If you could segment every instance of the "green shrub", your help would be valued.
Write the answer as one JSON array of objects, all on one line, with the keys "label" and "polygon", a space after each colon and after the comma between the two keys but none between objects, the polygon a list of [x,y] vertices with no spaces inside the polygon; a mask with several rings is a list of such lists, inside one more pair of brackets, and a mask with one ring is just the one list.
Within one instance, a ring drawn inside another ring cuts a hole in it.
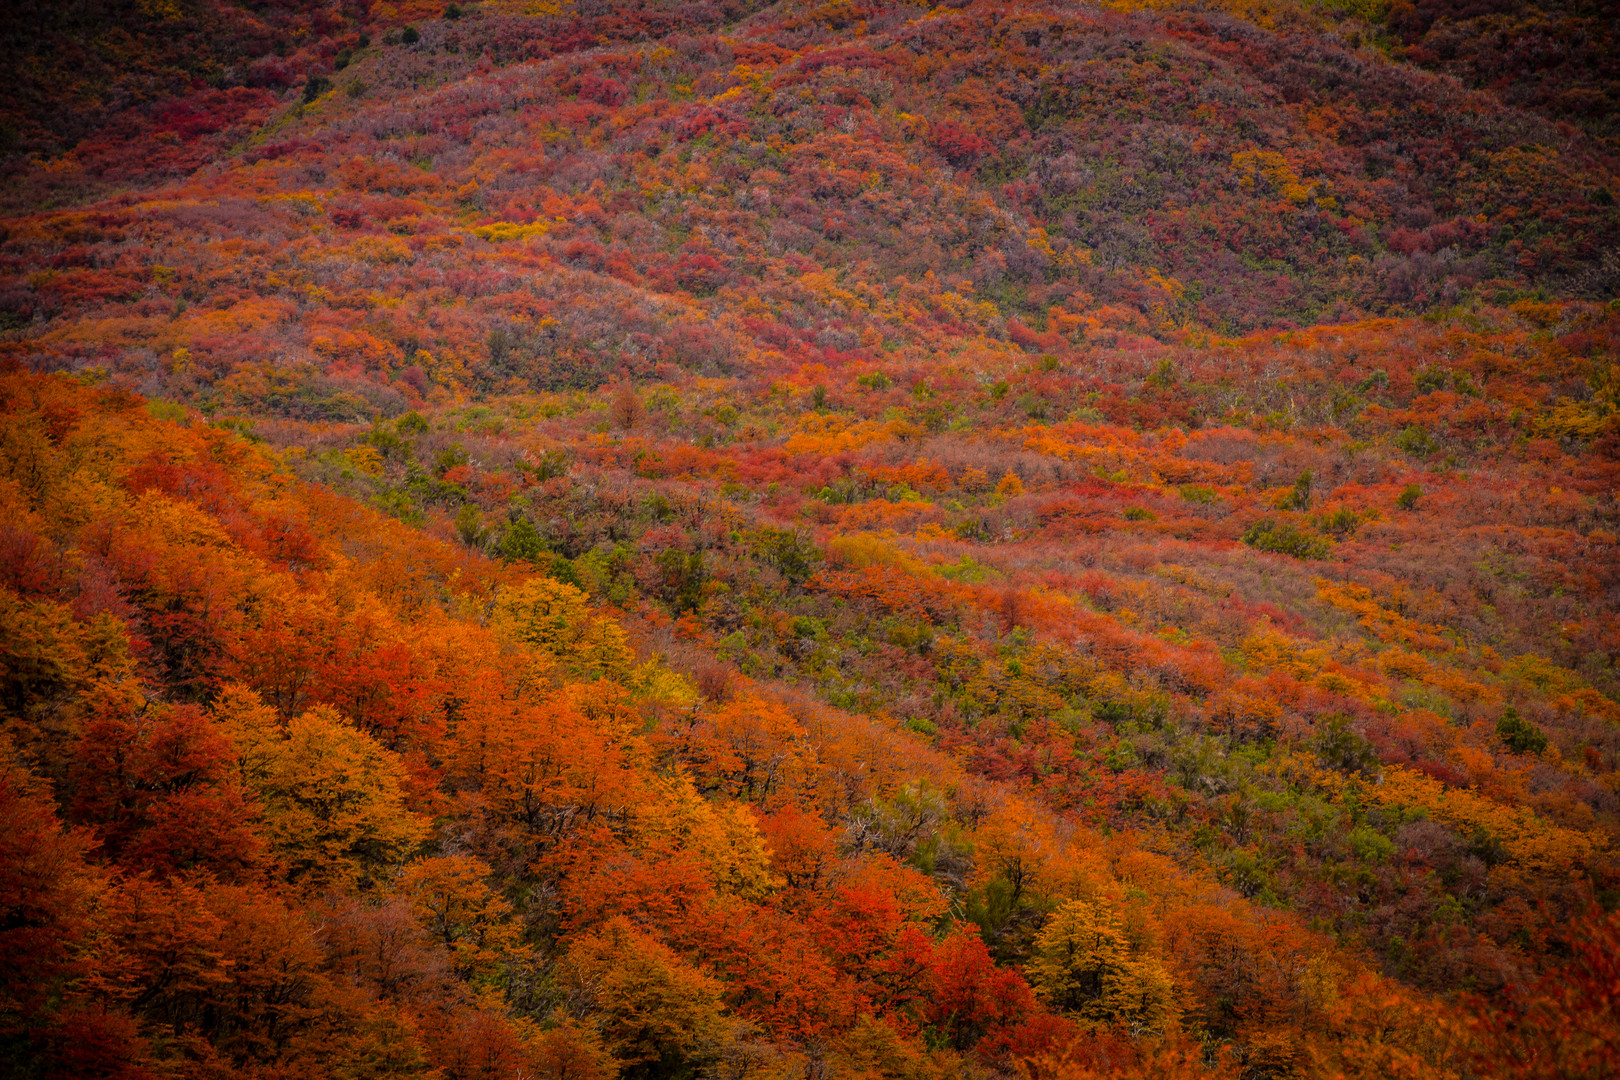
[{"label": "green shrub", "polygon": [[815,571],[822,557],[809,534],[798,530],[781,530],[765,527],[754,536],[754,551],[786,578],[791,585],[799,585],[808,580]]},{"label": "green shrub", "polygon": [[544,540],[527,517],[520,514],[513,517],[503,535],[499,545],[500,555],[508,562],[533,561],[547,549]]},{"label": "green shrub", "polygon": [[1153,373],[1149,375],[1145,381],[1147,385],[1162,388],[1170,388],[1176,386],[1179,381],[1177,370],[1172,361],[1167,359],[1160,362]]},{"label": "green shrub", "polygon": [[402,491],[390,489],[378,493],[374,500],[377,507],[384,512],[410,525],[419,526],[426,520],[422,509]]},{"label": "green shrub", "polygon": [[1341,539],[1352,535],[1356,532],[1363,520],[1359,514],[1349,508],[1341,507],[1334,511],[1322,514],[1313,519],[1313,526],[1320,532]]},{"label": "green shrub", "polygon": [[1369,778],[1375,776],[1379,769],[1378,757],[1371,743],[1351,728],[1349,716],[1335,714],[1324,719],[1312,744],[1317,759],[1323,766],[1348,774],[1359,774]]},{"label": "green shrub", "polygon": [[433,472],[436,477],[442,478],[450,471],[468,463],[470,458],[463,446],[459,443],[453,443],[436,456],[433,467]]},{"label": "green shrub", "polygon": [[1263,518],[1250,525],[1241,538],[1244,543],[1258,550],[1287,555],[1304,560],[1325,560],[1331,555],[1332,546],[1328,540],[1301,530],[1291,522]]},{"label": "green shrub", "polygon": [[1205,485],[1189,484],[1180,486],[1178,490],[1182,498],[1195,503],[1207,505],[1213,504],[1217,500],[1218,496],[1213,487]]},{"label": "green shrub", "polygon": [[1365,395],[1374,388],[1387,389],[1389,382],[1388,374],[1382,369],[1377,369],[1356,385],[1355,391],[1357,395]]},{"label": "green shrub", "polygon": [[1415,377],[1415,384],[1418,394],[1426,394],[1438,390],[1443,389],[1448,379],[1448,374],[1445,370],[1436,368],[1426,368],[1418,372]]},{"label": "green shrub", "polygon": [[1352,830],[1348,837],[1349,845],[1358,858],[1365,862],[1383,862],[1395,853],[1395,845],[1391,840],[1365,825],[1361,825]]},{"label": "green shrub", "polygon": [[1310,508],[1313,483],[1313,474],[1311,470],[1306,470],[1296,481],[1290,493],[1281,500],[1278,508],[1304,511]]},{"label": "green shrub", "polygon": [[1412,425],[1403,430],[1395,439],[1395,446],[1402,451],[1421,458],[1429,457],[1437,451],[1438,447],[1425,429],[1416,425]]},{"label": "green shrub", "polygon": [[1229,852],[1221,862],[1220,867],[1221,877],[1233,888],[1246,898],[1255,898],[1270,892],[1268,876],[1265,866],[1253,852],[1243,848],[1236,848]]},{"label": "green shrub", "polygon": [[482,514],[474,504],[468,503],[463,506],[455,518],[455,527],[463,543],[472,548],[480,548],[487,534],[483,524]]},{"label": "green shrub", "polygon": [[1098,701],[1091,705],[1091,714],[1098,721],[1116,727],[1130,721],[1132,717],[1130,708],[1127,703],[1118,701]]},{"label": "green shrub", "polygon": [[1514,707],[1509,706],[1497,723],[1496,730],[1498,735],[1513,753],[1539,755],[1546,749],[1548,742],[1546,735],[1532,722],[1521,718]]},{"label": "green shrub", "polygon": [[1022,394],[1018,400],[1018,405],[1029,419],[1037,421],[1046,421],[1050,419],[1051,411],[1050,406],[1045,398],[1033,392]]},{"label": "green shrub", "polygon": [[1138,766],[1140,762],[1134,747],[1131,743],[1121,741],[1113,744],[1106,749],[1103,756],[1104,764],[1115,773],[1123,772]]}]

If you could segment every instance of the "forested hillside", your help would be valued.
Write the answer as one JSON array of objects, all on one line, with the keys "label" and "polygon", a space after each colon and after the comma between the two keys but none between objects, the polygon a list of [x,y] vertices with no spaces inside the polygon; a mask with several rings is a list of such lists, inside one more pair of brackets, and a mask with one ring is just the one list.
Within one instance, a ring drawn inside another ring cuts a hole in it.
[{"label": "forested hillside", "polygon": [[1620,215],[1609,7],[1371,3],[715,2],[256,3],[92,0],[0,15],[0,53],[17,89],[0,114],[0,1055],[26,1077],[664,1078],[1603,1077],[1620,1049]]}]

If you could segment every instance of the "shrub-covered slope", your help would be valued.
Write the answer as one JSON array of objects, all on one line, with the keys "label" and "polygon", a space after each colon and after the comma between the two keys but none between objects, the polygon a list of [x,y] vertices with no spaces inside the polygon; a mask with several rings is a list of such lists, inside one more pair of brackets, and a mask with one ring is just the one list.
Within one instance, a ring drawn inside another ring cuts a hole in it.
[{"label": "shrub-covered slope", "polygon": [[[799,3],[576,3],[77,6],[35,18],[10,42],[26,91],[59,106],[40,60],[96,45],[66,111],[13,119],[0,246],[0,674],[6,746],[0,788],[0,1049],[41,1075],[780,1076],[1598,1076],[1612,1056],[1620,725],[1620,418],[1614,161],[1604,108],[1546,96],[1552,69],[1466,52],[1491,13],[1339,6]],[[1586,12],[1524,23],[1569,41]]]}]

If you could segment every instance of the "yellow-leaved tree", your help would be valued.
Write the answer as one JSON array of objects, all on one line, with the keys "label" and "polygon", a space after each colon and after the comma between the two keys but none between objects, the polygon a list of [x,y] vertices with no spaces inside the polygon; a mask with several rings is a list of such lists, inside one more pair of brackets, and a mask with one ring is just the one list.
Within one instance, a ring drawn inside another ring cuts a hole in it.
[{"label": "yellow-leaved tree", "polygon": [[1122,1023],[1134,1030],[1162,1030],[1175,1019],[1173,980],[1158,959],[1142,950],[1134,950],[1116,912],[1105,901],[1075,899],[1060,906],[1036,939],[1036,954],[1026,969],[1037,994],[1052,1007],[1077,1015],[1082,1020],[1101,1025]]},{"label": "yellow-leaved tree", "polygon": [[704,799],[697,791],[685,771],[660,782],[662,800],[644,818],[638,831],[648,847],[697,854],[716,888],[748,900],[760,900],[783,883],[772,871],[770,854],[750,810],[736,803],[716,804]]},{"label": "yellow-leaved tree", "polygon": [[509,637],[558,660],[575,678],[624,680],[630,675],[634,658],[623,630],[612,620],[591,615],[586,594],[577,587],[551,578],[537,577],[503,591],[494,603],[491,621],[495,628]]},{"label": "yellow-leaved tree", "polygon": [[511,921],[512,905],[488,884],[493,870],[481,860],[470,856],[456,855],[426,858],[407,867],[398,880],[397,891],[408,902],[414,915],[433,939],[449,948],[459,975],[482,985],[494,985],[505,967],[526,957],[531,950],[521,940],[521,929]]},{"label": "yellow-leaved tree", "polygon": [[216,702],[215,713],[236,744],[243,781],[257,794],[271,848],[285,866],[288,882],[310,891],[369,887],[389,869],[405,861],[428,833],[427,823],[405,806],[406,772],[398,757],[343,720],[336,711],[323,705],[283,724],[251,691],[232,686]]},{"label": "yellow-leaved tree", "polygon": [[737,1022],[724,1015],[722,983],[690,966],[666,946],[619,916],[575,940],[558,969],[558,984],[596,1015],[603,1040],[625,1070],[646,1075],[685,1075],[718,1061],[736,1036]]}]

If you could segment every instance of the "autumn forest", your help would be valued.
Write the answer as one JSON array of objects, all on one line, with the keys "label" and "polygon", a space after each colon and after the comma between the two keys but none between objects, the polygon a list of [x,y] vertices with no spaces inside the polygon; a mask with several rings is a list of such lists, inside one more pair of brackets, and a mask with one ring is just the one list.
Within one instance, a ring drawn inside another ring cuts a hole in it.
[{"label": "autumn forest", "polygon": [[0,9],[0,765],[0,1075],[27,1080],[1199,1080],[1607,1078],[1620,1056],[1620,6],[1601,0],[545,0],[80,0]]}]

